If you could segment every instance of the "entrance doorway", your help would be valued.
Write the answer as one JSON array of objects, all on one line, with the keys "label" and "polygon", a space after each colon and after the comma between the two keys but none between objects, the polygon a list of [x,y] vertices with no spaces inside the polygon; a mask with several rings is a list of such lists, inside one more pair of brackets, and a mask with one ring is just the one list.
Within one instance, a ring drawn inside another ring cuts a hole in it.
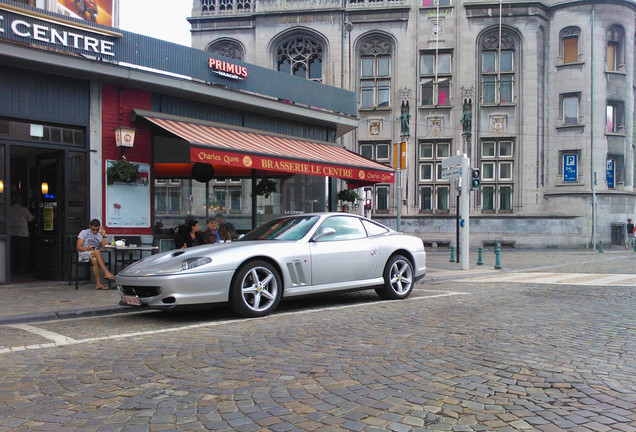
[{"label": "entrance doorway", "polygon": [[85,177],[85,154],[81,152],[13,145],[9,150],[11,203],[12,207],[19,201],[34,218],[28,223],[28,238],[18,238],[19,230],[12,221],[9,231],[11,238],[10,262],[11,266],[10,283],[22,283],[40,280],[64,280],[67,276],[71,244],[70,235],[78,233],[85,226],[86,202]]}]

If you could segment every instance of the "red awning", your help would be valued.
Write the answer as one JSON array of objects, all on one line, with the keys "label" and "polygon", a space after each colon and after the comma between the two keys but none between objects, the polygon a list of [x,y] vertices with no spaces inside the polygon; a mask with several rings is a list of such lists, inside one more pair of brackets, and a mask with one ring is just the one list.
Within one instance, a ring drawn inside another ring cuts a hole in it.
[{"label": "red awning", "polygon": [[[302,140],[276,135],[266,135],[260,131],[236,130],[186,121],[163,118],[163,114],[143,112],[137,110],[136,114],[142,116],[153,123],[191,143],[190,158],[192,162],[208,163],[216,167],[233,167],[243,169],[253,169],[275,173],[287,173],[334,177],[354,182],[358,185],[366,185],[376,183],[394,183],[394,172],[391,168],[361,156],[335,144]],[[151,114],[156,114],[162,117],[156,117]]]}]

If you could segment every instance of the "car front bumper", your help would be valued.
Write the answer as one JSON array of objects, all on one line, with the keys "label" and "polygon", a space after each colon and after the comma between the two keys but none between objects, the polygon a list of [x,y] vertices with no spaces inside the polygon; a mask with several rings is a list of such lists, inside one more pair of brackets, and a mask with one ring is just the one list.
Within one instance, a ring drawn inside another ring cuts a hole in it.
[{"label": "car front bumper", "polygon": [[[218,272],[192,273],[177,275],[147,276],[136,276],[116,275],[117,288],[122,298],[122,304],[160,309],[169,309],[179,306],[228,302],[230,286],[234,271],[220,271]],[[137,298],[140,304],[133,304],[134,300],[126,301],[125,296]]]}]

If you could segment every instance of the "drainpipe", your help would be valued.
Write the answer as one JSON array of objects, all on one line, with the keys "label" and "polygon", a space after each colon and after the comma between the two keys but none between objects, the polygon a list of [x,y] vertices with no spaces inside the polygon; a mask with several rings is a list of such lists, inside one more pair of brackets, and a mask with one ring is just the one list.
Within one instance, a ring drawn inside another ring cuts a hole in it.
[{"label": "drainpipe", "polygon": [[596,251],[596,189],[596,178],[594,168],[594,28],[595,18],[594,5],[592,5],[591,20],[591,85],[590,84],[591,92],[590,122],[591,142],[590,162],[591,168],[590,175],[592,191],[592,240],[593,250]]}]

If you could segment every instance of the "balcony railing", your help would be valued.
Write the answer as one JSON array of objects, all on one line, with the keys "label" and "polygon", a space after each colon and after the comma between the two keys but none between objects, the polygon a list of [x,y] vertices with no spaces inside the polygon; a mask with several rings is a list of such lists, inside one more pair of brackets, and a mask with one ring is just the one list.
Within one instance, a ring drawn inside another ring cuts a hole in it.
[{"label": "balcony railing", "polygon": [[[210,15],[235,15],[250,14],[256,12],[304,11],[310,10],[339,8],[342,7],[342,0],[200,0],[200,7],[201,15],[205,16]],[[351,9],[378,8],[405,5],[408,0],[345,0],[346,7]]]},{"label": "balcony railing", "polygon": [[347,0],[347,8],[378,8],[392,6],[400,6],[405,4],[407,0]]},{"label": "balcony railing", "polygon": [[341,6],[341,0],[258,0],[256,3],[256,12],[294,11],[337,8]]}]

